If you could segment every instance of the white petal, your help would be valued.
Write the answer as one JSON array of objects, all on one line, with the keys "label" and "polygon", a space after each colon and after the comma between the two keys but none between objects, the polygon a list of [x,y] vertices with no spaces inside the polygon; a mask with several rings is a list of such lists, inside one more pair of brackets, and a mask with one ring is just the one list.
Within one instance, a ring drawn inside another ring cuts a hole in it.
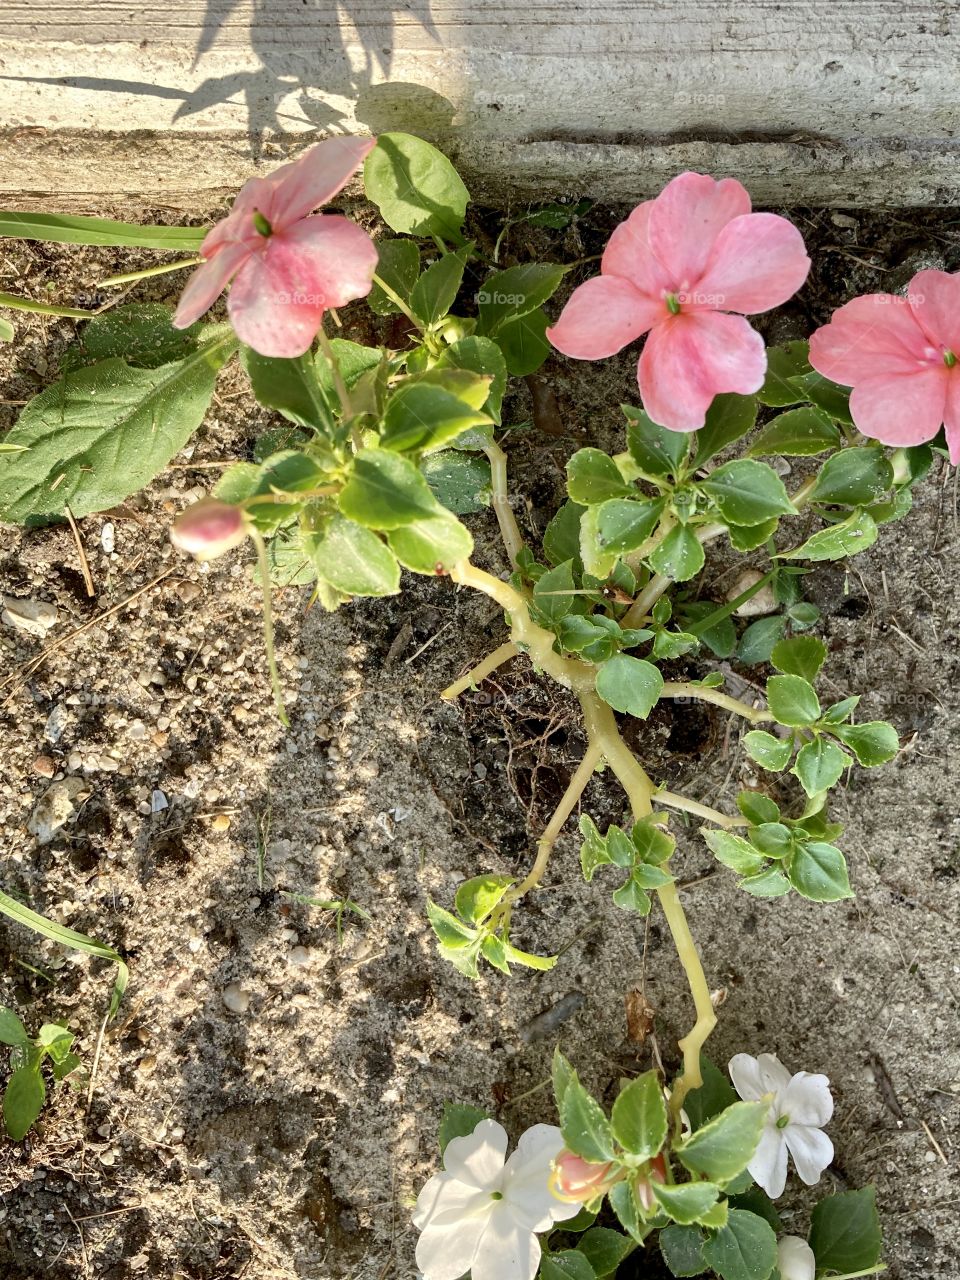
[{"label": "white petal", "polygon": [[414,1225],[421,1229],[456,1225],[470,1218],[480,1215],[485,1217],[492,1203],[490,1192],[472,1187],[456,1179],[448,1173],[441,1173],[433,1176],[425,1185],[419,1194],[413,1216]]},{"label": "white petal", "polygon": [[534,1280],[540,1263],[541,1249],[539,1241],[534,1233],[516,1221],[505,1201],[497,1202],[477,1247],[471,1269],[471,1280]]},{"label": "white petal", "polygon": [[735,1089],[742,1100],[747,1101],[755,1101],[762,1097],[766,1091],[763,1086],[760,1075],[758,1060],[750,1055],[744,1053],[740,1053],[731,1058],[728,1064],[728,1071]]},{"label": "white petal", "polygon": [[748,1165],[748,1171],[754,1179],[773,1200],[783,1193],[786,1182],[787,1166],[787,1148],[782,1131],[769,1124],[764,1130],[756,1152]]},{"label": "white petal", "polygon": [[778,1267],[782,1280],[815,1280],[816,1262],[813,1250],[800,1236],[786,1235],[778,1241]]},{"label": "white petal", "polygon": [[430,1227],[421,1234],[416,1247],[416,1257],[417,1265],[425,1280],[457,1280],[472,1268],[489,1221],[489,1214],[446,1227]]},{"label": "white petal", "polygon": [[552,1162],[563,1148],[563,1139],[558,1127],[539,1124],[529,1128],[521,1137],[515,1151],[507,1161],[501,1186],[505,1201],[517,1221],[534,1232],[546,1230],[552,1222],[575,1216],[581,1206],[562,1202],[554,1196],[549,1186]]},{"label": "white petal", "polygon": [[822,1127],[829,1121],[833,1113],[833,1101],[829,1086],[829,1079],[824,1075],[802,1072],[795,1074],[779,1098],[780,1113],[787,1115],[792,1123]]},{"label": "white petal", "polygon": [[790,1083],[791,1077],[789,1072],[774,1054],[761,1054],[757,1060],[764,1093],[769,1092],[778,1093]]},{"label": "white petal", "polygon": [[829,1137],[819,1129],[811,1126],[789,1124],[782,1132],[800,1178],[808,1185],[814,1185],[819,1181],[821,1173],[826,1169],[833,1159],[834,1147]]},{"label": "white petal", "polygon": [[444,1169],[460,1181],[476,1188],[496,1190],[503,1170],[508,1138],[505,1130],[497,1122],[488,1119],[480,1122],[471,1135],[453,1139],[447,1145],[444,1156]]}]

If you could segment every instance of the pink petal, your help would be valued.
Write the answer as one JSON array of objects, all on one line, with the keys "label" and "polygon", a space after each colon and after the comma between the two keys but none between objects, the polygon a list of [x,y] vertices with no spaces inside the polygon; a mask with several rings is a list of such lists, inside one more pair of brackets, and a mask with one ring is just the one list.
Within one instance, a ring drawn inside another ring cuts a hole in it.
[{"label": "pink petal", "polygon": [[253,212],[261,212],[269,219],[276,182],[273,177],[251,179],[241,188],[228,215],[214,226],[202,242],[201,253],[207,258],[228,244],[243,242],[255,249],[263,238],[253,224]]},{"label": "pink petal", "polygon": [[665,313],[664,305],[643,294],[628,281],[614,275],[601,275],[588,280],[574,291],[563,310],[556,324],[546,330],[546,335],[555,348],[564,354],[579,359],[598,359],[614,354],[646,332]]},{"label": "pink petal", "polygon": [[701,277],[693,289],[692,305],[747,314],[764,312],[782,304],[803,285],[811,265],[799,230],[786,219],[770,213],[752,213],[733,218],[719,232]]},{"label": "pink petal", "polygon": [[227,299],[230,318],[238,337],[262,355],[290,358],[303,354],[309,348],[319,328],[325,310],[365,296],[369,292],[378,259],[376,248],[367,233],[346,218],[321,215],[304,219],[285,232],[269,236],[260,252],[252,256],[239,274]]},{"label": "pink petal", "polygon": [[645,410],[655,422],[672,430],[693,431],[703,427],[707,409],[715,396],[723,392],[753,393],[762,385],[766,369],[766,356],[763,340],[742,317],[715,312],[680,314],[659,324],[649,334],[639,362],[638,381]]},{"label": "pink petal", "polygon": [[601,260],[601,274],[619,276],[631,281],[641,292],[655,299],[661,299],[664,293],[678,289],[678,277],[656,257],[649,238],[650,215],[654,202],[648,201],[637,207],[626,220],[616,227],[609,240]]},{"label": "pink petal", "polygon": [[226,246],[197,268],[190,277],[182,294],[172,322],[175,328],[187,328],[202,316],[213,304],[233,275],[250,255],[250,249],[239,243]]},{"label": "pink petal", "polygon": [[879,374],[860,382],[851,393],[850,410],[855,424],[863,434],[882,443],[894,446],[916,445],[934,439],[944,421],[951,372],[942,364],[938,367],[927,367],[911,374]]},{"label": "pink petal", "polygon": [[376,139],[337,136],[325,140],[309,150],[290,166],[285,166],[281,180],[277,183],[272,204],[272,215],[266,215],[277,230],[283,230],[333,198],[346,184],[376,144]]},{"label": "pink petal", "polygon": [[853,386],[867,378],[890,374],[911,374],[932,360],[941,361],[940,353],[932,348],[906,299],[890,294],[873,294],[856,298],[834,312],[830,322],[816,331],[811,337],[809,355],[812,366],[824,376],[844,385]]},{"label": "pink petal", "polygon": [[950,462],[955,466],[960,465],[960,380],[957,376],[955,371],[960,366],[956,366],[954,370],[950,371],[947,381],[947,392],[945,414],[945,426]]},{"label": "pink petal", "polygon": [[908,288],[908,300],[913,313],[930,339],[936,346],[945,348],[960,356],[960,274],[950,274],[942,271],[926,270],[914,276]]},{"label": "pink petal", "polygon": [[738,181],[728,178],[718,182],[706,175],[685,172],[672,179],[653,202],[650,214],[649,238],[657,258],[671,273],[678,289],[689,289],[702,275],[716,240],[724,226],[735,217],[750,213],[751,205],[749,194]]}]

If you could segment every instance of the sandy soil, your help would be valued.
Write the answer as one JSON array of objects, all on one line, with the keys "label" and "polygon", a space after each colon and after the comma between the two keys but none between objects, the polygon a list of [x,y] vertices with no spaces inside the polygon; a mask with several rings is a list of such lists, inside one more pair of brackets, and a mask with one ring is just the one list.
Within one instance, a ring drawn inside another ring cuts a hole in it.
[{"label": "sandy soil", "polygon": [[[59,647],[24,681],[15,675],[42,642],[1,627],[3,768],[0,778],[5,888],[54,918],[119,946],[131,963],[132,981],[118,1018],[104,1033],[90,1092],[62,1089],[26,1143],[0,1145],[1,1279],[379,1280],[414,1276],[409,1205],[436,1162],[436,1129],[445,1099],[488,1107],[514,1131],[554,1115],[545,1079],[556,1037],[593,1087],[609,1094],[620,1075],[648,1065],[626,1038],[624,994],[644,979],[661,1052],[670,1065],[691,1009],[667,936],[655,914],[646,931],[610,904],[608,884],[582,885],[571,823],[542,889],[517,917],[519,944],[564,953],[554,972],[468,982],[438,959],[423,917],[426,894],[448,904],[458,881],[485,869],[518,872],[583,746],[573,707],[520,662],[455,707],[439,704],[439,689],[504,637],[497,610],[441,581],[409,579],[403,596],[321,614],[295,589],[280,596],[279,654],[294,727],[284,734],[269,705],[256,599],[241,551],[203,571],[170,549],[164,531],[172,513],[212,482],[202,463],[245,456],[270,417],[250,404],[236,371],[226,371],[212,415],[189,453],[112,519],[115,550],[104,552],[102,516],[80,527],[98,597],[88,601],[68,530],[0,532],[0,590],[57,604]],[[875,774],[856,770],[838,803],[857,898],[852,903],[758,902],[737,893],[695,834],[678,825],[684,898],[712,985],[727,992],[711,1056],[775,1050],[791,1068],[826,1071],[835,1088],[837,1161],[819,1190],[878,1184],[892,1280],[958,1276],[958,875],[960,868],[957,744],[960,541],[954,475],[938,462],[911,515],[845,569],[823,565],[808,580],[831,652],[823,680],[829,693],[863,692],[863,716],[893,719],[905,745],[899,760]],[[865,287],[899,288],[922,265],[960,266],[957,237],[947,216],[808,214],[794,215],[817,245],[814,282],[773,332],[783,338]],[[20,929],[0,924],[0,996],[29,1022],[66,1017],[92,1065],[112,980],[108,965],[65,954]],[[642,761],[671,787],[725,808],[752,774],[727,716],[667,706],[633,734]],[[545,371],[568,429],[613,444],[620,400],[635,396],[629,356],[600,368],[552,361]],[[0,249],[5,288],[53,289],[62,301],[92,300],[110,255],[11,245]],[[563,461],[578,441],[529,430],[510,433],[507,447],[529,500],[519,516],[532,537],[541,533],[561,493]],[[16,346],[0,351],[1,395],[19,401],[52,378],[72,322],[27,321]],[[52,780],[79,778],[74,815],[49,845],[38,845],[26,822]],[[614,214],[601,210],[557,248],[569,258],[595,250]],[[624,803],[609,781],[595,779],[584,805],[601,822],[617,819]],[[492,515],[473,517],[480,563],[502,570]],[[371,916],[335,915],[293,895],[354,900]],[[804,1232],[811,1196],[793,1191],[783,1201],[787,1224]],[[730,584],[722,558],[701,584],[706,596]],[[142,589],[126,608],[77,635],[73,630]],[[521,387],[505,421],[526,422],[531,408]],[[656,1259],[639,1257],[635,1275],[659,1276]],[[135,296],[162,297],[164,281]]]}]

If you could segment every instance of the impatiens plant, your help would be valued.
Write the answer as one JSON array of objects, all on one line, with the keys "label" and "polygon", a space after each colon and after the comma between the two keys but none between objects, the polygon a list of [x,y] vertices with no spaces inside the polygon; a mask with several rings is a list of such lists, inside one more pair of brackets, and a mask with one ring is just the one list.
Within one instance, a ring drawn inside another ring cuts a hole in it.
[{"label": "impatiens plant", "polygon": [[[469,233],[467,189],[447,159],[422,140],[400,132],[364,142],[335,139],[245,189],[215,229],[139,228],[81,219],[0,215],[0,232],[44,239],[199,249],[202,260],[177,309],[129,304],[88,321],[59,381],[27,405],[0,455],[0,517],[31,523],[85,515],[118,503],[168,463],[203,419],[222,365],[238,356],[257,400],[285,420],[174,522],[174,543],[205,559],[252,541],[264,596],[268,659],[283,717],[270,625],[270,585],[303,586],[325,608],[400,591],[403,569],[484,593],[504,611],[503,642],[441,695],[450,702],[516,658],[572,695],[581,711],[586,748],[523,876],[480,869],[447,901],[425,903],[441,954],[461,975],[554,967],[559,958],[518,948],[512,926],[599,769],[622,788],[622,818],[601,827],[580,813],[582,874],[634,920],[662,911],[689,985],[694,1011],[669,1081],[654,1069],[625,1082],[608,1115],[559,1052],[553,1070],[559,1129],[536,1125],[507,1160],[505,1130],[471,1106],[452,1107],[442,1126],[445,1166],[420,1193],[418,1263],[427,1280],[549,1280],[602,1278],[654,1239],[673,1275],[755,1280],[866,1276],[883,1269],[872,1189],[825,1197],[814,1210],[808,1239],[782,1234],[775,1206],[792,1159],[803,1182],[814,1184],[834,1154],[824,1130],[834,1107],[824,1075],[792,1074],[771,1054],[734,1056],[730,1084],[702,1055],[718,1016],[678,890],[671,813],[698,819],[706,846],[747,895],[770,899],[794,893],[825,906],[853,896],[829,795],[853,768],[884,765],[900,747],[891,724],[857,720],[857,693],[827,700],[818,685],[829,652],[812,630],[819,613],[803,596],[804,578],[819,561],[841,561],[873,545],[883,524],[903,517],[936,452],[957,451],[955,277],[922,272],[906,301],[883,295],[850,303],[810,339],[768,349],[746,319],[784,303],[803,283],[810,265],[798,230],[784,218],[755,212],[739,182],[683,173],[613,232],[597,276],[577,285],[552,327],[545,309],[569,270],[562,262],[501,263]],[[502,436],[507,380],[537,371],[553,347],[578,359],[601,359],[642,337],[638,403],[626,403],[614,453],[588,444],[566,460],[566,497],[536,545],[519,528]],[[744,722],[743,747],[765,781],[738,794],[735,813],[671,791],[647,774],[622,732],[665,700],[716,705]],[[389,231],[376,242],[342,216],[311,212],[334,197],[362,160],[367,194]],[[698,586],[712,548],[751,559],[731,598],[713,600]],[[324,332],[341,305],[365,297],[384,342],[372,347]],[[506,560],[481,567],[465,517],[493,506]],[[747,703],[728,690],[717,660],[755,667],[757,696]],[[231,279],[227,324],[200,319]],[[790,490],[773,460],[799,459]],[[564,225],[561,205],[544,225]],[[698,674],[677,675],[679,658]]]}]

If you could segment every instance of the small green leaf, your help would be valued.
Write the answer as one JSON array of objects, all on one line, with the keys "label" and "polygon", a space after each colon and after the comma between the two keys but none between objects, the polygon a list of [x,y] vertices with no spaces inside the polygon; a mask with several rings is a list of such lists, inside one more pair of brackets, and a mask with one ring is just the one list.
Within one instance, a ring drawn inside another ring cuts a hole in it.
[{"label": "small green leaf", "polygon": [[653,865],[658,865],[666,861],[672,854],[676,846],[676,840],[658,824],[664,821],[663,816],[652,815],[637,821],[631,830],[631,838],[638,856],[642,862]]},{"label": "small green leaf", "polygon": [[154,368],[184,358],[197,350],[204,327],[199,322],[184,329],[175,329],[172,324],[173,309],[161,303],[134,303],[113,308],[93,318],[83,329],[80,342],[83,363],[87,364],[116,357],[122,359],[129,365],[145,368]]},{"label": "small green leaf", "polygon": [[26,1134],[41,1112],[46,1096],[45,1086],[39,1069],[25,1065],[14,1070],[7,1084],[3,1100],[3,1116],[7,1132],[14,1141],[20,1141]]},{"label": "small green leaf", "polygon": [[754,1155],[762,1133],[769,1108],[765,1102],[735,1102],[675,1148],[677,1156],[687,1169],[722,1184],[731,1180],[745,1168]]},{"label": "small green leaf", "polygon": [[457,563],[468,558],[473,550],[473,539],[463,524],[440,507],[436,514],[388,531],[387,538],[390,548],[403,566],[416,572],[428,575],[448,574]]},{"label": "small green leaf", "polygon": [[613,1186],[608,1194],[610,1205],[618,1220],[634,1241],[642,1244],[646,1234],[635,1196],[629,1181],[621,1181]]},{"label": "small green leaf", "polygon": [[842,852],[834,846],[820,842],[810,842],[799,846],[789,860],[787,872],[792,886],[804,897],[813,901],[830,902],[854,897],[849,882],[846,863]]},{"label": "small green leaf", "polygon": [[553,264],[527,263],[496,272],[484,281],[477,295],[478,309],[478,333],[496,337],[505,325],[533,312],[552,296],[562,280],[567,268]]},{"label": "small green leaf", "polygon": [[616,710],[643,719],[647,717],[659,698],[663,685],[663,678],[658,668],[649,662],[619,653],[599,667],[596,679],[596,691],[603,700]]},{"label": "small green leaf", "polygon": [[469,373],[452,371],[444,376],[444,385],[425,380],[432,375],[402,382],[388,399],[384,412],[381,442],[384,448],[400,452],[434,450],[472,428],[489,425],[490,420],[479,408],[487,398],[489,382]]},{"label": "small green leaf", "polygon": [[741,875],[753,875],[761,871],[766,866],[766,861],[748,840],[729,832],[720,830],[702,829],[704,840],[721,864]]},{"label": "small green leaf", "polygon": [[500,902],[514,881],[513,877],[488,874],[469,879],[460,885],[455,896],[455,908],[460,917],[472,925],[480,925],[491,913]]},{"label": "small green leaf", "polygon": [[[420,271],[420,252],[416,243],[408,239],[384,239],[376,243],[379,257],[376,273],[401,299],[408,302]],[[399,308],[375,282],[367,298],[367,303],[376,314],[381,316],[399,313]]]},{"label": "small green leaf", "polygon": [[886,722],[875,721],[852,725],[838,724],[830,730],[835,736],[853,751],[859,763],[867,767],[878,766],[894,758],[899,750],[899,737],[894,726]]},{"label": "small green leaf", "polygon": [[669,430],[654,423],[645,412],[626,405],[620,405],[628,421],[627,437],[629,452],[636,465],[644,474],[655,477],[678,475],[689,453],[691,436],[684,433]]},{"label": "small green leaf", "polygon": [[791,852],[794,846],[794,836],[791,828],[778,821],[766,821],[754,826],[750,833],[751,840],[758,850],[768,857],[781,859]]},{"label": "small green leaf", "polygon": [[688,581],[699,573],[705,562],[705,554],[703,546],[691,528],[686,525],[677,525],[654,550],[649,558],[649,563],[657,573],[676,582]]},{"label": "small green leaf", "polygon": [[805,398],[805,392],[792,380],[811,371],[808,356],[808,344],[804,339],[769,348],[767,352],[767,373],[763,386],[757,394],[759,401],[767,406],[780,407],[796,403]]},{"label": "small green leaf", "polygon": [[737,551],[746,552],[754,550],[764,545],[774,536],[779,526],[779,516],[751,527],[728,526],[727,531],[731,544]]},{"label": "small green leaf", "polygon": [[489,506],[491,486],[491,475],[489,463],[485,457],[461,452],[454,447],[427,455],[421,460],[420,469],[437,501],[446,509],[456,515],[472,514]]},{"label": "small green leaf", "polygon": [[704,1259],[723,1280],[768,1280],[777,1265],[777,1242],[775,1234],[769,1223],[757,1215],[744,1210],[733,1209],[729,1211],[728,1224],[709,1239],[703,1249]]},{"label": "small green leaf", "polygon": [[781,673],[799,676],[811,682],[816,678],[826,659],[827,651],[825,644],[817,637],[803,635],[784,640],[775,646],[770,657],[771,664]]},{"label": "small green leaf", "polygon": [[544,553],[551,564],[557,565],[571,558],[576,564],[580,555],[580,523],[585,507],[568,500],[561,507],[548,524],[544,533],[543,542]]},{"label": "small green leaf", "polygon": [[643,500],[614,498],[601,503],[597,511],[595,528],[600,548],[603,552],[622,554],[640,548],[653,531],[662,515],[665,504],[664,500]]},{"label": "small green leaf", "polygon": [[737,801],[737,806],[740,811],[752,824],[775,823],[779,821],[780,815],[780,808],[770,797],[759,791],[743,791],[738,794]]},{"label": "small green leaf", "polygon": [[652,1183],[652,1190],[655,1198],[668,1217],[680,1225],[688,1225],[699,1222],[715,1207],[721,1189],[708,1181],[671,1185],[670,1186]]},{"label": "small green leaf", "polygon": [[751,759],[769,771],[778,772],[785,768],[791,758],[793,751],[793,742],[790,738],[780,739],[765,731],[755,730],[746,734],[744,740],[745,748]]},{"label": "small green leaf", "polygon": [[539,370],[552,349],[544,334],[550,322],[545,312],[538,308],[531,313],[503,323],[498,330],[496,341],[503,355],[509,374],[515,377],[524,377]]},{"label": "small green leaf", "polygon": [[854,695],[832,704],[824,710],[821,719],[821,723],[829,726],[840,724],[848,719],[859,703],[861,695]]},{"label": "small green leaf", "polygon": [[13,1046],[23,1045],[29,1043],[29,1037],[23,1024],[17,1015],[8,1007],[0,1006],[0,1043]]},{"label": "small green leaf", "polygon": [[778,867],[770,866],[764,870],[741,880],[738,887],[753,896],[759,898],[775,898],[784,896],[790,892],[790,881]]},{"label": "small green leaf", "polygon": [[734,394],[722,394],[715,397],[706,413],[704,426],[696,433],[694,458],[690,468],[694,470],[699,468],[729,445],[747,434],[755,424],[757,413],[757,401],[754,396]]},{"label": "small green leaf", "polygon": [[770,661],[773,652],[785,629],[786,619],[780,615],[774,615],[769,617],[761,618],[748,626],[743,633],[738,644],[737,655],[738,659],[745,664],[754,665]]},{"label": "small green leaf", "polygon": [[579,1250],[564,1250],[543,1257],[539,1274],[539,1280],[596,1280],[596,1273],[587,1258]]},{"label": "small green leaf", "polygon": [[595,448],[586,448],[575,453],[566,464],[567,487],[570,498],[581,505],[604,503],[609,499],[622,497],[631,492],[614,461],[609,455]]},{"label": "small green leaf", "polygon": [[795,514],[795,509],[788,496],[782,481],[772,467],[753,459],[738,459],[720,466],[700,483],[700,488],[710,495],[723,519],[730,524],[749,526],[757,525],[782,514]]},{"label": "small green leaf", "polygon": [[634,911],[642,917],[649,915],[652,905],[651,900],[635,875],[631,875],[620,888],[612,893],[612,900],[620,910]]},{"label": "small green leaf", "polygon": [[409,460],[387,449],[362,449],[355,457],[351,476],[340,495],[340,509],[344,515],[370,528],[388,530],[432,516],[442,510],[416,466]]},{"label": "small green leaf", "polygon": [[439,1142],[441,1157],[445,1152],[448,1144],[453,1139],[472,1135],[478,1124],[489,1118],[485,1112],[478,1108],[464,1104],[445,1103],[439,1131]]},{"label": "small green leaf", "polygon": [[704,1235],[698,1227],[667,1226],[660,1231],[658,1241],[665,1262],[672,1275],[679,1277],[693,1277],[701,1275],[706,1269],[707,1265],[703,1255]]},{"label": "small green leaf", "polygon": [[828,1196],[818,1203],[813,1211],[809,1243],[816,1257],[818,1273],[850,1274],[865,1271],[879,1264],[882,1246],[880,1224],[876,1206],[876,1192],[872,1185],[862,1189]]},{"label": "small green leaf", "polygon": [[873,545],[879,535],[876,523],[867,510],[857,510],[843,521],[821,530],[813,535],[799,547],[787,552],[778,553],[778,559],[792,560],[803,559],[816,562],[841,559],[867,549]]},{"label": "small green leaf", "polygon": [[602,1163],[614,1159],[615,1151],[610,1124],[599,1105],[574,1076],[566,1082],[559,1107],[562,1133],[565,1145],[571,1152],[590,1162]]},{"label": "small green leaf", "polygon": [[333,585],[338,591],[350,596],[381,597],[397,593],[400,586],[400,568],[394,554],[372,530],[340,515],[334,515],[319,536],[312,536],[309,541],[312,559],[320,576]]},{"label": "small green leaf", "polygon": [[815,691],[809,681],[797,675],[778,675],[767,680],[766,693],[770,712],[778,723],[790,727],[803,727],[813,724],[819,719],[821,712],[820,704]]},{"label": "small green leaf", "polygon": [[803,393],[803,397],[810,400],[835,420],[849,426],[854,425],[849,408],[850,388],[839,386],[815,371],[793,378],[795,386]]},{"label": "small green leaf", "polygon": [[693,1130],[697,1130],[738,1100],[737,1096],[726,1075],[717,1068],[714,1063],[701,1053],[700,1058],[700,1067],[703,1083],[699,1088],[692,1090],[687,1096],[684,1106]]},{"label": "small green leaf", "polygon": [[611,1123],[613,1135],[626,1152],[648,1161],[658,1154],[667,1136],[668,1118],[662,1089],[655,1071],[648,1071],[628,1083],[623,1087],[612,1108]]},{"label": "small green leaf", "polygon": [[451,914],[428,898],[427,903],[428,919],[438,939],[443,946],[450,949],[461,949],[469,947],[478,937],[477,931],[464,925]]},{"label": "small green leaf", "polygon": [[498,345],[489,338],[474,336],[468,336],[453,343],[446,348],[434,367],[437,370],[447,368],[458,369],[489,379],[487,399],[480,407],[498,426],[501,421],[501,405],[507,381],[507,369],[504,357]]},{"label": "small green leaf", "polygon": [[[612,1229],[603,1227],[593,1227],[585,1232],[578,1243],[578,1250],[587,1258],[599,1280],[614,1274],[619,1265],[635,1248],[634,1242],[628,1237]],[[571,1221],[564,1224],[566,1229],[570,1229]]]},{"label": "small green leaf", "polygon": [[764,429],[750,448],[747,456],[754,457],[769,455],[784,456],[812,456],[839,446],[842,441],[841,432],[827,414],[813,406],[803,406],[778,415]]},{"label": "small green leaf", "polygon": [[431,327],[448,313],[455,300],[461,284],[466,262],[465,253],[446,253],[424,271],[410,292],[410,306],[416,318],[426,327]]},{"label": "small green leaf", "polygon": [[572,593],[575,587],[573,573],[573,561],[569,560],[542,574],[535,584],[533,591],[533,601],[537,612],[548,626],[557,622],[570,612],[576,598]]},{"label": "small green leaf", "polygon": [[554,1096],[558,1112],[560,1111],[568,1086],[577,1079],[577,1074],[558,1046],[554,1051],[551,1067],[551,1074]]},{"label": "small green leaf", "polygon": [[893,469],[882,448],[871,446],[867,447],[847,447],[832,455],[824,464],[816,480],[811,496],[813,501],[822,503],[857,506],[865,506],[881,500],[893,484]]},{"label": "small green leaf", "polygon": [[590,882],[598,867],[612,863],[606,840],[600,833],[592,819],[585,814],[580,817],[579,827],[584,838],[581,850],[581,866],[585,881]]},{"label": "small green leaf", "polygon": [[249,378],[254,395],[261,405],[279,412],[291,422],[317,430],[322,430],[331,424],[331,411],[321,386],[316,367],[308,358],[282,359],[263,356],[247,347],[240,347],[241,362]]},{"label": "small green leaf", "polygon": [[835,785],[845,769],[851,762],[850,757],[831,740],[823,736],[819,736],[814,741],[806,743],[799,751],[794,766],[791,771],[800,781],[807,795],[813,797]]},{"label": "small green leaf", "polygon": [[508,943],[504,943],[503,948],[505,959],[510,962],[542,972],[546,972],[554,968],[558,960],[559,956],[543,956],[530,953],[519,950]]},{"label": "small green leaf", "polygon": [[384,220],[391,229],[402,234],[425,236],[435,235],[458,242],[470,195],[450,161],[438,150],[423,140],[405,132],[380,133],[376,145],[365,159],[364,178],[367,197],[377,206]]}]

